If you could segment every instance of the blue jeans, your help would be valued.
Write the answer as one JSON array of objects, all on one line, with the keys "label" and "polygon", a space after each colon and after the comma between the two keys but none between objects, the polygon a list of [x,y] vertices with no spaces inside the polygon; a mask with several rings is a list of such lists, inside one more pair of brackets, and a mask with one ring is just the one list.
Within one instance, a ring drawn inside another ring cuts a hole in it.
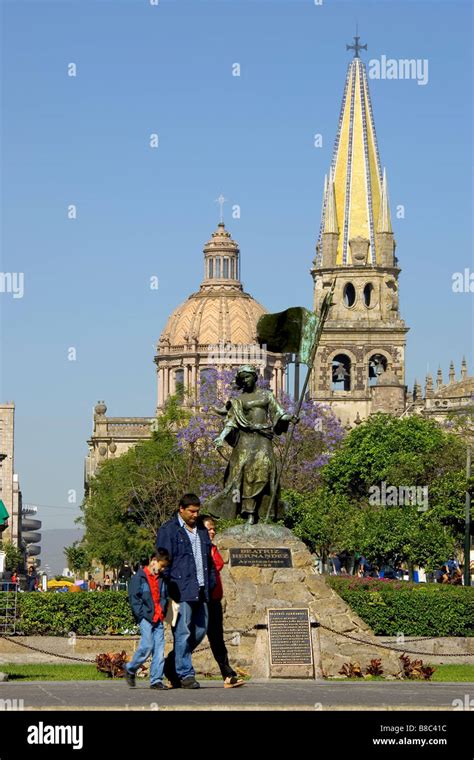
[{"label": "blue jeans", "polygon": [[131,674],[135,674],[138,669],[148,658],[151,653],[152,659],[150,669],[150,685],[161,682],[163,678],[165,640],[164,633],[164,626],[162,622],[152,624],[147,619],[142,619],[140,623],[140,628],[141,636],[139,645],[131,661],[125,665],[126,670]]},{"label": "blue jeans", "polygon": [[174,642],[175,664],[176,672],[179,678],[182,679],[196,675],[192,663],[191,655],[194,650],[202,641],[206,634],[208,622],[208,613],[207,604],[201,600],[197,602],[180,602],[178,617],[174,631]]}]

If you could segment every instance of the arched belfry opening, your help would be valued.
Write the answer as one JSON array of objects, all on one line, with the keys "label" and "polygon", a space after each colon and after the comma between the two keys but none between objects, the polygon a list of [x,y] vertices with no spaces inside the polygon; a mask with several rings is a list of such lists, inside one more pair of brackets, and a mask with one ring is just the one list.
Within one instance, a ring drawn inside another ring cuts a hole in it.
[{"label": "arched belfry opening", "polygon": [[376,384],[380,376],[386,372],[388,363],[387,358],[383,355],[379,353],[374,353],[370,358],[368,364],[368,373],[369,385],[373,385]]},{"label": "arched belfry opening", "polygon": [[371,308],[374,304],[374,287],[372,283],[367,283],[364,287],[363,291],[363,295],[364,303],[367,308]]},{"label": "arched belfry opening", "polygon": [[356,292],[353,284],[350,282],[345,285],[344,290],[344,304],[347,308],[351,308],[355,304],[356,298]]},{"label": "arched belfry opening", "polygon": [[337,354],[332,361],[332,391],[351,391],[351,360],[349,356],[345,354]]}]

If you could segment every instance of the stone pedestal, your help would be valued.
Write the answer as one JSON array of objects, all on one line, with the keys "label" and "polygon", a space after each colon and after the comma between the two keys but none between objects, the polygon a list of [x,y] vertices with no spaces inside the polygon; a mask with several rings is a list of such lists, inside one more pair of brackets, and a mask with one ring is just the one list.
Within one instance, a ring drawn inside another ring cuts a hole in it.
[{"label": "stone pedestal", "polygon": [[[310,677],[335,676],[346,661],[359,662],[363,668],[373,658],[381,658],[386,674],[398,672],[398,654],[379,648],[371,630],[326,583],[323,576],[315,574],[311,554],[305,545],[288,529],[280,526],[258,524],[254,526],[240,526],[228,529],[217,535],[217,544],[225,563],[221,574],[224,590],[224,629],[231,664],[254,678],[281,677]],[[311,619],[331,628],[338,633],[333,633],[322,628],[311,628],[314,666],[270,666],[268,631],[254,626],[267,623],[268,608],[308,608]],[[278,568],[251,566],[231,566],[229,560],[231,548],[290,548],[293,568]],[[193,659],[196,668],[202,673],[215,673],[217,668],[209,651],[200,647]],[[338,635],[347,633],[368,642],[362,645]]]}]

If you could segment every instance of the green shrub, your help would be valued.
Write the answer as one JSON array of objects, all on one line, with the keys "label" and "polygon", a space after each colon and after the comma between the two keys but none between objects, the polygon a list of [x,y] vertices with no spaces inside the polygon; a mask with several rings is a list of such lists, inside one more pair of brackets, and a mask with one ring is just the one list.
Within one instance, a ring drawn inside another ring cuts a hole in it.
[{"label": "green shrub", "polygon": [[[18,622],[16,628],[17,632],[27,635],[51,635],[63,636],[71,632],[81,635],[91,635],[116,634],[136,632],[137,628],[132,615],[126,592],[115,592],[41,593],[28,593],[18,594],[17,599]],[[4,591],[0,596],[6,596]]]},{"label": "green shrub", "polygon": [[402,632],[406,636],[474,636],[474,588],[469,588],[436,584],[418,584],[398,581],[330,576],[326,579],[330,585],[371,628],[378,635],[395,636]]}]

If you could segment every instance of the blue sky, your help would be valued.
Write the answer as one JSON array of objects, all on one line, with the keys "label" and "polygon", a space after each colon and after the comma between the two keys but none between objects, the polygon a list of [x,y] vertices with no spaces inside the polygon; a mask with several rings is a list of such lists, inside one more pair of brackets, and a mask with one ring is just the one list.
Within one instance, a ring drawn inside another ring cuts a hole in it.
[{"label": "blue sky", "polygon": [[[170,312],[200,285],[203,268],[202,248],[219,220],[215,199],[221,191],[228,198],[226,224],[241,247],[244,288],[271,311],[312,303],[311,263],[319,225],[323,179],[330,162],[348,60],[345,44],[351,42],[358,22],[366,62],[379,57],[429,59],[429,81],[424,87],[411,80],[370,80],[370,86],[382,162],[387,168],[391,206],[404,205],[405,219],[393,219],[401,272],[400,309],[408,327],[407,384],[442,365],[446,378],[450,358],[459,366],[464,353],[472,371],[472,293],[452,293],[452,273],[472,267],[472,8],[470,2],[375,2],[226,0],[202,2],[127,0],[2,1],[2,272],[24,272],[24,297],[1,294],[0,399],[16,401],[16,465],[26,503],[39,504],[44,528],[72,526],[82,496],[83,460],[92,426],[92,408],[98,399],[106,399],[109,415],[152,415],[156,404],[154,345]],[[230,219],[229,205],[241,205],[241,219]],[[67,219],[68,204],[77,204],[77,220]],[[77,490],[77,506],[67,503],[69,489]],[[151,133],[159,134],[159,148],[148,147]],[[312,145],[315,132],[323,135],[322,149]],[[69,62],[77,65],[77,77],[66,75]],[[150,290],[149,279],[158,276],[160,289]],[[232,76],[232,64],[240,63],[241,77]],[[68,361],[68,348],[76,348],[77,361]]]}]

